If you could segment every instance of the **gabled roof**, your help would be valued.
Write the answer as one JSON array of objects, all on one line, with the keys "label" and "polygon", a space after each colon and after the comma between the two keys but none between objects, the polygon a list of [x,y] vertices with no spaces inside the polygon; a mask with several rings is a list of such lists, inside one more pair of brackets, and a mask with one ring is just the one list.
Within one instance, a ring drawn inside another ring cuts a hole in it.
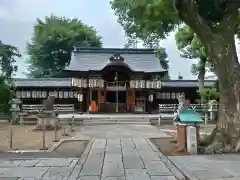
[{"label": "gabled roof", "polygon": [[140,71],[148,73],[155,72],[163,72],[167,71],[161,66],[159,59],[156,57],[155,53],[155,49],[124,49],[104,48],[80,48],[75,50],[72,54],[71,60],[69,65],[66,69],[66,70],[73,71],[86,71],[93,70],[98,71],[102,70],[105,66],[109,64],[110,60],[108,59],[115,54],[120,54],[120,56],[124,58],[124,63],[128,65],[131,70],[136,71]]},{"label": "gabled roof", "polygon": [[[162,81],[162,86],[165,87],[198,87],[199,82],[197,81],[199,80],[170,80],[166,81]],[[205,80],[204,82],[204,86],[207,87],[214,87],[216,82],[215,80]]]},{"label": "gabled roof", "polygon": [[[14,78],[13,81],[16,87],[71,87],[72,85],[72,78]],[[183,87],[189,88],[198,87],[198,81],[196,80],[170,80],[166,81],[162,81],[162,87],[169,87],[174,88]],[[216,81],[212,80],[205,80],[204,83],[205,87],[214,87]]]}]

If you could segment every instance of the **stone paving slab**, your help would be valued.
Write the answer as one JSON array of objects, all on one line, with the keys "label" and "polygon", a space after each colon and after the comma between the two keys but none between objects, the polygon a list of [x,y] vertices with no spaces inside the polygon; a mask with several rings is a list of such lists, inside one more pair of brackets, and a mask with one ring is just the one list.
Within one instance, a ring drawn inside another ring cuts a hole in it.
[{"label": "stone paving slab", "polygon": [[161,130],[156,128],[156,127],[149,125],[100,125],[96,126],[94,125],[92,126],[83,126],[79,128],[76,129],[76,136],[92,137],[97,138],[103,138],[107,139],[118,138],[134,138],[132,137],[141,138],[146,138],[144,137],[151,138],[167,138],[171,137],[171,136]]},{"label": "stone paving slab", "polygon": [[206,155],[202,155],[200,156],[179,156],[169,157],[169,158],[187,177],[192,180],[239,180],[240,178],[240,159],[239,155],[216,155],[212,156]]},{"label": "stone paving slab", "polygon": [[173,173],[166,167],[165,163],[156,151],[154,150],[145,137],[169,137],[167,135],[156,128],[151,126],[127,126],[112,126],[88,127],[79,132],[96,138],[92,142],[89,150],[80,158],[65,158],[61,157],[53,158],[29,158],[25,159],[21,158],[15,159],[0,159],[0,180],[16,180],[14,179],[23,180],[176,180]]}]

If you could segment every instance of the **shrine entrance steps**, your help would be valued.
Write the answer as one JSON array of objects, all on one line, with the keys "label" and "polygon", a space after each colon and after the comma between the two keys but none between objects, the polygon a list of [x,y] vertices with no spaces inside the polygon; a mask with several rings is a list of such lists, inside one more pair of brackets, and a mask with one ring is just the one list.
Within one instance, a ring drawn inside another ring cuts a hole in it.
[{"label": "shrine entrance steps", "polygon": [[146,125],[150,124],[150,120],[148,119],[90,119],[92,120],[86,119],[88,120],[84,120],[83,123],[85,125],[97,125],[97,124],[102,125],[109,124],[107,125],[114,124],[137,124]]},{"label": "shrine entrance steps", "polygon": [[[144,125],[151,124],[151,122],[153,119],[157,120],[159,116],[158,114],[74,114],[74,121],[78,122],[81,121],[85,125],[112,124],[137,124]],[[58,118],[62,121],[71,119],[72,115],[73,114],[60,114]]]}]

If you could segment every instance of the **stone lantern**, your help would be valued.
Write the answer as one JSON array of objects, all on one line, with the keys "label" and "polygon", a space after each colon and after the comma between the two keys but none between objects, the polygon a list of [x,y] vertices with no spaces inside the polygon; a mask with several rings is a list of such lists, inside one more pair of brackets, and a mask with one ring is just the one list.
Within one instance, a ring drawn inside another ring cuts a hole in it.
[{"label": "stone lantern", "polygon": [[48,96],[48,97],[43,103],[43,107],[42,109],[37,115],[38,118],[37,125],[36,129],[39,130],[54,130],[57,126],[58,120],[56,116],[56,111],[55,113],[53,104],[54,106],[55,97],[53,96]]},{"label": "stone lantern", "polygon": [[21,112],[20,105],[22,103],[20,99],[14,98],[10,101],[9,102],[10,106],[11,105],[10,109],[11,115],[11,122],[14,124],[16,124],[19,118],[20,112]]}]

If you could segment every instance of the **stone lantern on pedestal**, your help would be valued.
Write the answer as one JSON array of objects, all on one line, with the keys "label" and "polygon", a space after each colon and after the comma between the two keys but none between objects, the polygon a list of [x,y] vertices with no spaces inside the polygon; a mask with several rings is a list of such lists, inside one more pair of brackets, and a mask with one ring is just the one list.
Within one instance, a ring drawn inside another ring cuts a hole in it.
[{"label": "stone lantern on pedestal", "polygon": [[9,102],[10,106],[11,105],[10,109],[11,115],[11,120],[12,124],[16,124],[20,116],[21,109],[20,108],[20,104],[23,103],[19,100],[21,99],[14,98],[10,101]]},{"label": "stone lantern on pedestal", "polygon": [[38,120],[36,129],[39,130],[54,130],[56,128],[58,119],[57,119],[56,115],[56,111],[55,113],[53,104],[54,105],[55,98],[54,96],[50,96],[44,101],[43,105],[43,109],[37,114]]}]

